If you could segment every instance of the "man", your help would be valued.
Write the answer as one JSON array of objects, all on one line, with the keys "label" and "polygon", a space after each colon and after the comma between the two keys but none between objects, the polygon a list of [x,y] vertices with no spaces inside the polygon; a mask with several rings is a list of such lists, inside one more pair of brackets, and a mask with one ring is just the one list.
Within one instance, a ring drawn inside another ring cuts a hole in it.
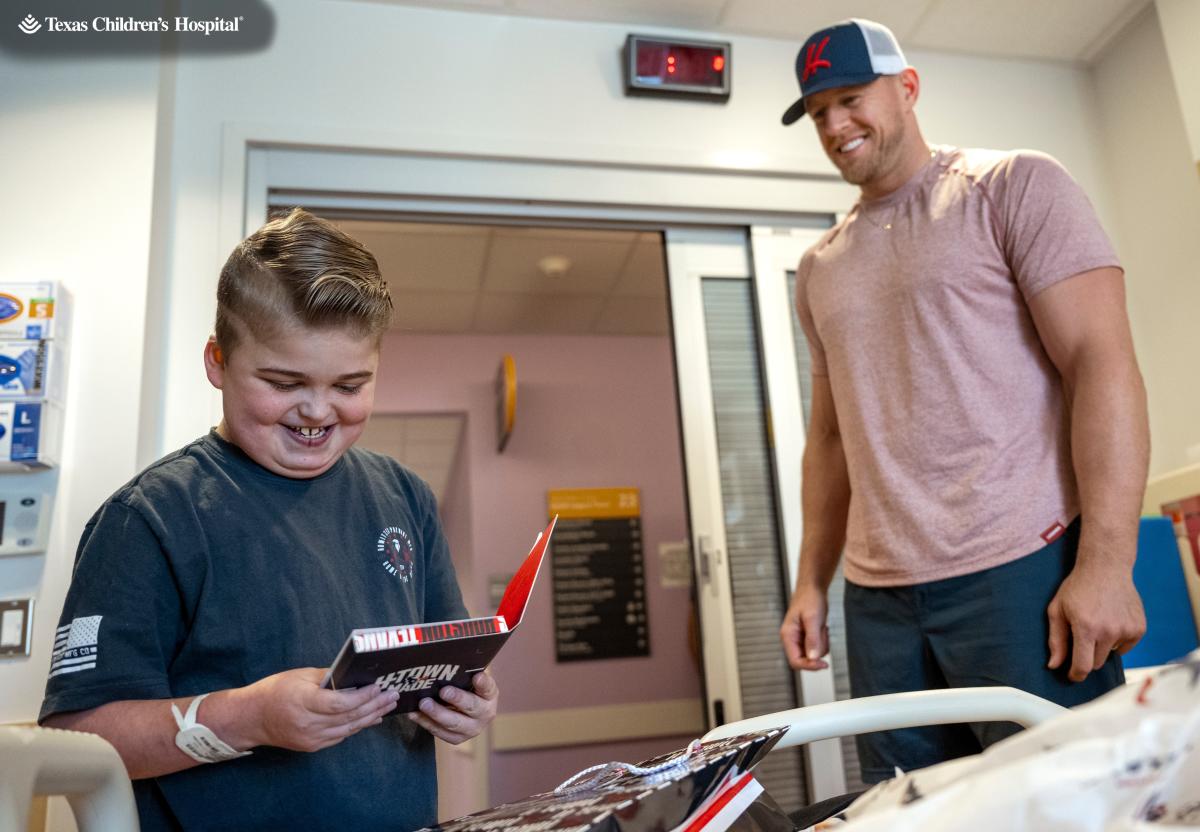
[{"label": "man", "polygon": [[[854,696],[951,686],[1011,685],[1069,706],[1082,703],[1123,682],[1120,658],[1144,633],[1144,614],[1132,580],[1139,509],[1149,461],[1145,396],[1125,313],[1123,273],[1085,195],[1058,163],[1043,154],[930,147],[922,137],[915,113],[920,83],[888,28],[853,19],[821,30],[806,40],[795,65],[803,96],[784,114],[785,125],[808,115],[830,160],[862,196],[850,213],[803,256],[797,272],[797,309],[813,355],[813,404],[803,465],[804,532],[796,587],[780,631],[789,663],[801,671],[825,668],[827,591],[844,549],[850,684]],[[859,742],[864,780],[874,783],[892,774],[976,751],[1012,732],[1015,726],[979,725],[918,729],[863,736]]]}]

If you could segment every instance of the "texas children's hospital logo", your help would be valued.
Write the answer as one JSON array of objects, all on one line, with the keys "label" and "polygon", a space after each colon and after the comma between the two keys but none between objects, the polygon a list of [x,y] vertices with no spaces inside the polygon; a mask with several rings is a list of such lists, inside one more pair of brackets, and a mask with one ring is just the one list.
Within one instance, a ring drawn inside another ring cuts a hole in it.
[{"label": "texas children's hospital logo", "polygon": [[226,54],[256,52],[268,48],[274,39],[276,13],[266,0],[204,0],[186,3],[165,3],[134,0],[15,0],[2,3],[5,13],[0,20],[0,51],[19,55],[75,57],[86,60],[109,57],[193,54]]},{"label": "texas children's hospital logo", "polygon": [[111,32],[116,33],[142,32],[163,33],[171,32],[200,34],[205,36],[225,32],[239,32],[245,20],[244,14],[228,18],[219,17],[206,19],[199,19],[185,16],[144,18],[137,18],[130,16],[98,16],[90,18],[74,19],[50,15],[39,19],[29,12],[18,24],[18,29],[26,35],[33,35],[45,29],[47,33],[84,33],[88,32],[105,33]]},{"label": "texas children's hospital logo", "polygon": [[390,573],[404,582],[409,582],[412,578],[415,564],[414,551],[410,537],[403,529],[392,526],[384,529],[380,534],[377,541],[377,551],[383,555],[382,566]]}]

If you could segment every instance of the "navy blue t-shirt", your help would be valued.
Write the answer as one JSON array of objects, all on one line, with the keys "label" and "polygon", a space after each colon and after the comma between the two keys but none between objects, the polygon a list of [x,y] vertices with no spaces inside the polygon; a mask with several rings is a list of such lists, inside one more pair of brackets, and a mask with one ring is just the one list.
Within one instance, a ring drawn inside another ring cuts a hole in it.
[{"label": "navy blue t-shirt", "polygon": [[[147,468],[106,501],[85,527],[59,628],[41,716],[93,708],[114,701],[180,697],[244,686],[281,671],[299,667],[328,667],[351,629],[467,618],[430,489],[418,477],[387,457],[352,448],[326,473],[311,479],[291,479],[270,473],[214,431]],[[143,829],[414,829],[437,820],[433,738],[406,719],[387,719],[328,749],[309,754],[262,746],[249,756],[133,783]]]}]

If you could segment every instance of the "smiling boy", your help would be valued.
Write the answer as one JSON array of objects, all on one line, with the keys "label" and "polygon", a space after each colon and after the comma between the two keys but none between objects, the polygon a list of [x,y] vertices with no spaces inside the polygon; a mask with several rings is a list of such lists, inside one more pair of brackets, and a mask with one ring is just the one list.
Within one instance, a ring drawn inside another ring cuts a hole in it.
[{"label": "smiling boy", "polygon": [[392,305],[373,255],[329,223],[297,210],[266,225],[238,246],[221,272],[215,333],[203,350],[207,377],[222,392],[223,420],[213,431],[147,468],[107,500],[85,527],[58,632],[40,721],[45,725],[97,733],[115,745],[133,779],[142,829],[414,829],[437,819],[433,735],[456,744],[476,735],[495,717],[498,689],[487,672],[476,677],[474,693],[448,687],[405,719],[383,719],[395,706],[396,694],[373,687],[335,692],[320,687],[326,666],[351,628],[464,618],[466,614],[429,487],[387,457],[354,448],[372,409],[381,337],[391,321]]}]

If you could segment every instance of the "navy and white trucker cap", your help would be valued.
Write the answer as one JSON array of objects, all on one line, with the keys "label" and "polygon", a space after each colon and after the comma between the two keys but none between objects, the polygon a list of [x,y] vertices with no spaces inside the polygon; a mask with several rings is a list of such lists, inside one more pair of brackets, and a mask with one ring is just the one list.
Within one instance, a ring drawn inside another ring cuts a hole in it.
[{"label": "navy and white trucker cap", "polygon": [[809,37],[797,56],[794,70],[803,96],[790,106],[781,119],[784,125],[790,125],[805,115],[804,97],[828,89],[866,84],[884,75],[898,75],[907,67],[907,62],[894,35],[886,26],[869,20],[851,19],[822,29]]}]

